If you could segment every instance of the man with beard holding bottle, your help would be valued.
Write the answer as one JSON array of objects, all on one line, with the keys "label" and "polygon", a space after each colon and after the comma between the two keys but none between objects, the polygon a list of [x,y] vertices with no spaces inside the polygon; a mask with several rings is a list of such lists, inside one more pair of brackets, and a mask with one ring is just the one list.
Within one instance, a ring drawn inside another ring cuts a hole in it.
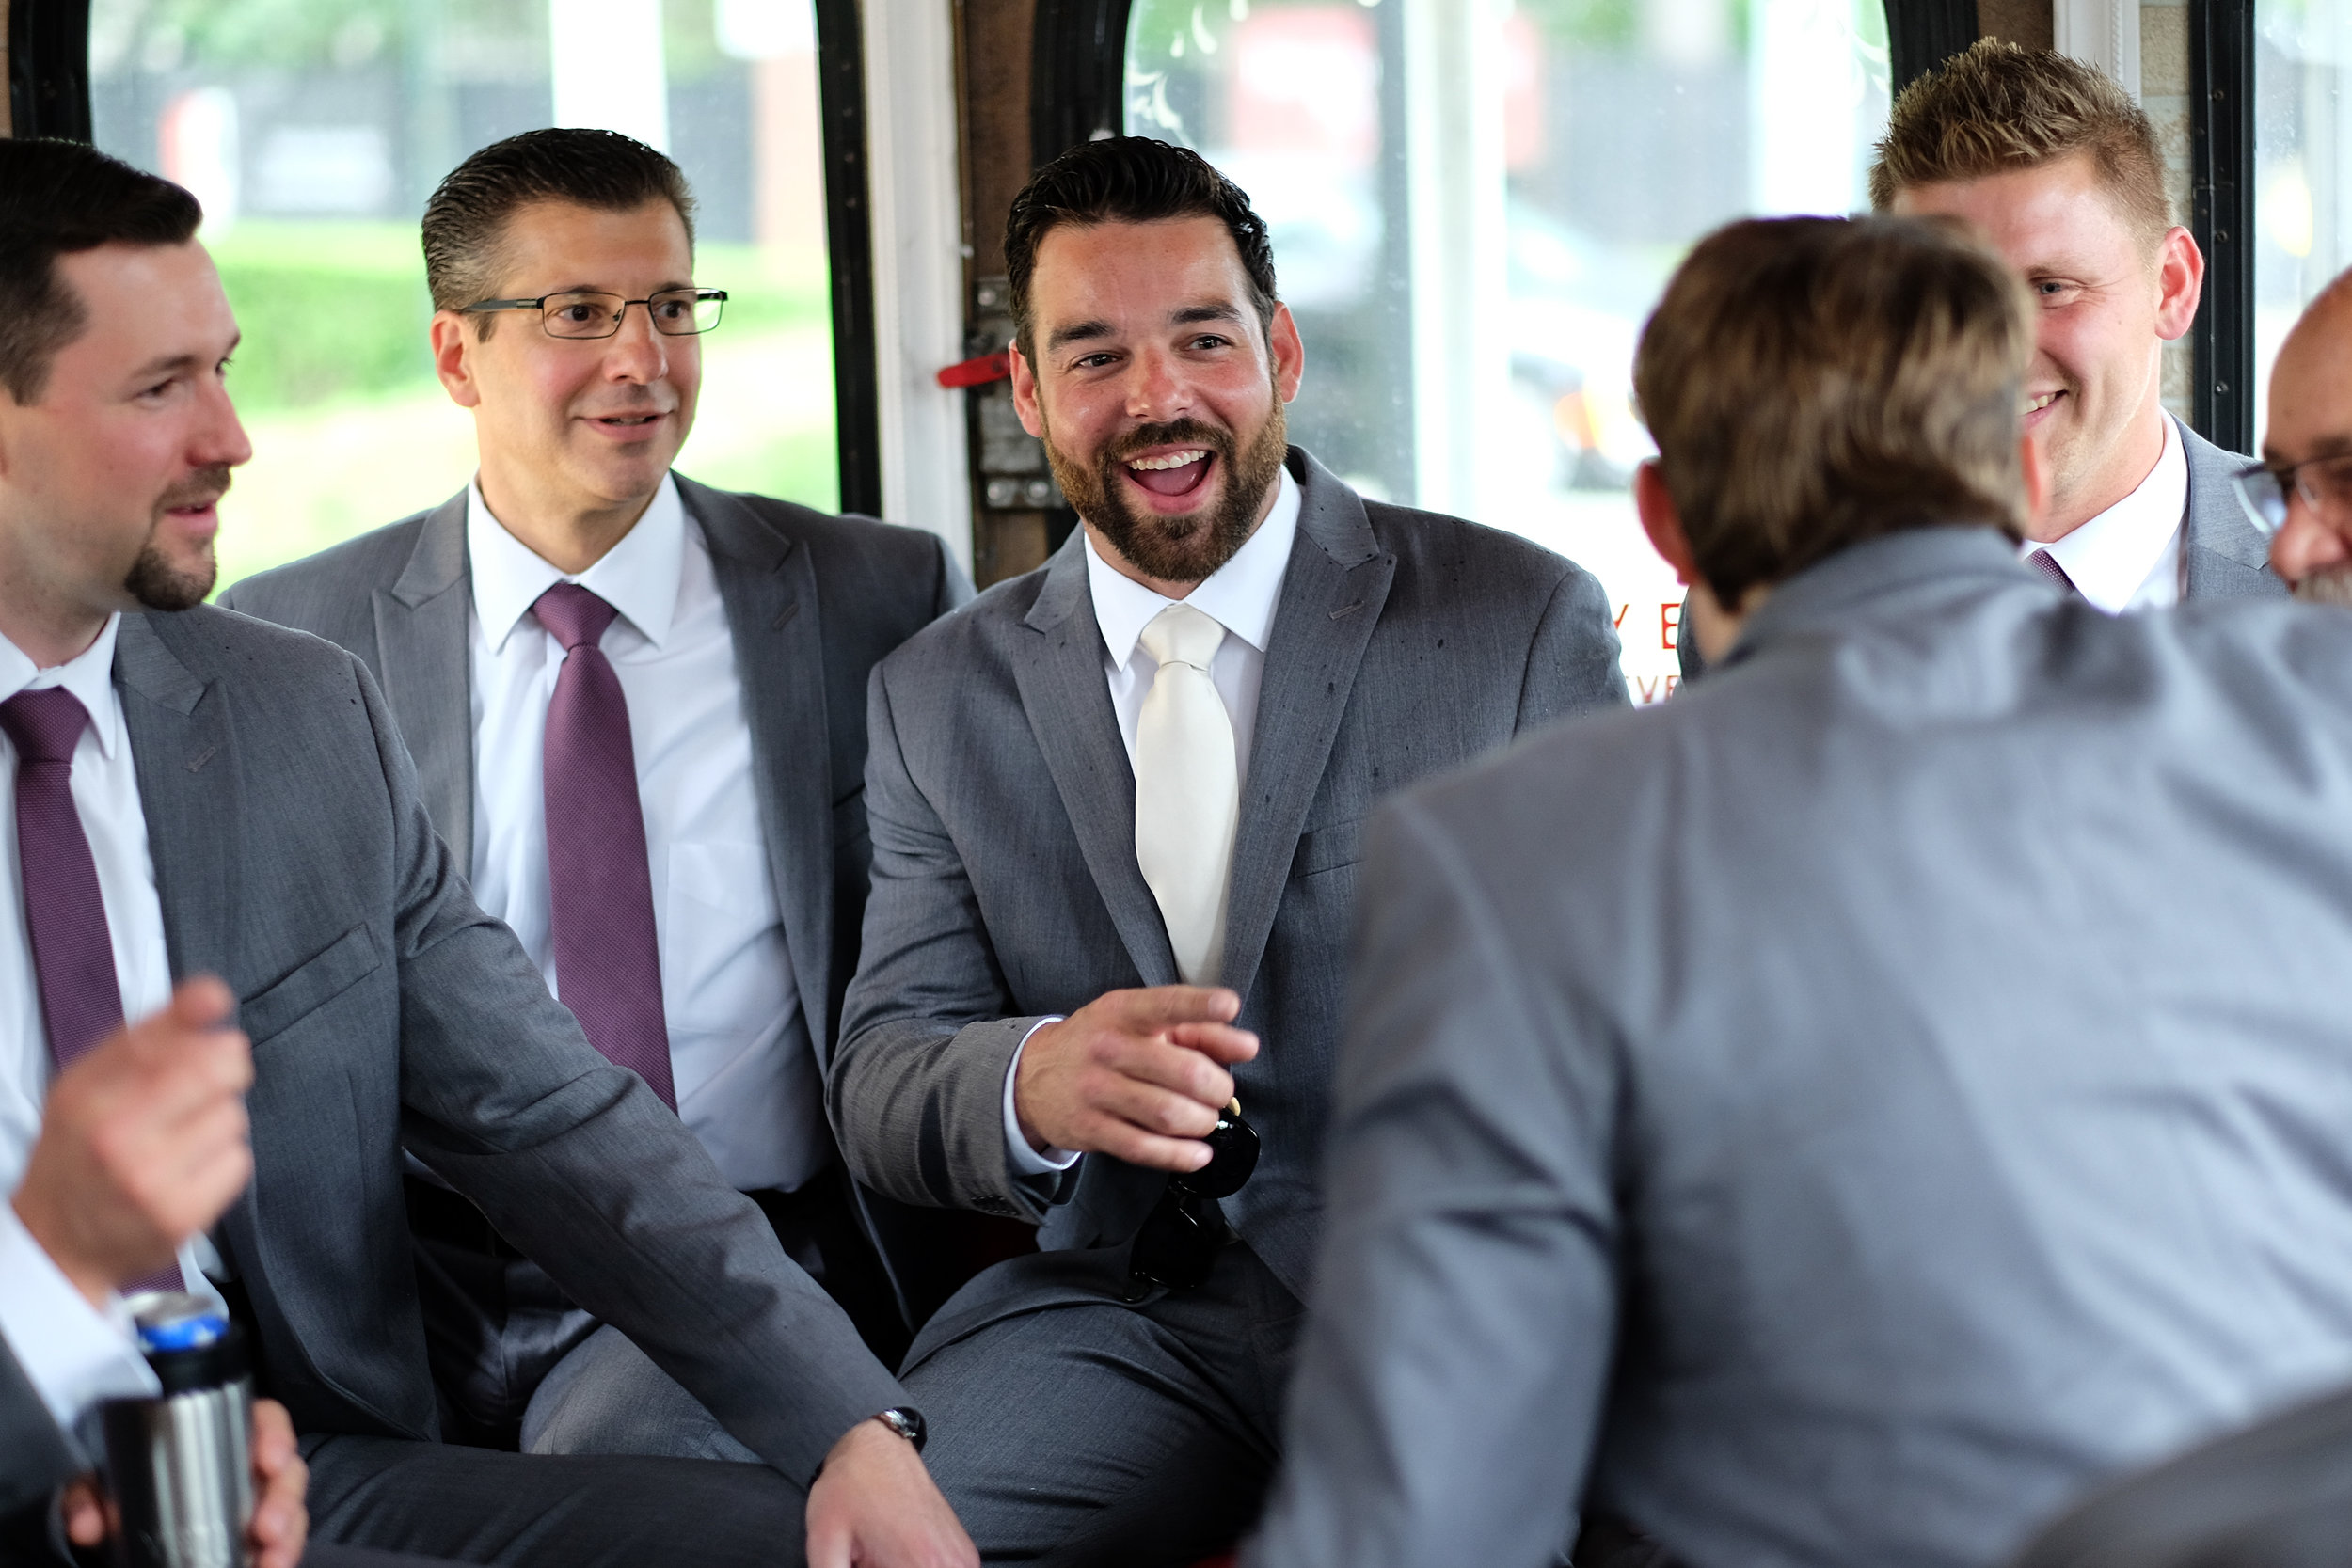
[{"label": "man with beard holding bottle", "polygon": [[1239,189],[1191,152],[1138,137],[1079,146],[1038,173],[1009,220],[1016,404],[1085,525],[1050,562],[918,634],[875,672],[866,793],[874,847],[872,895],[827,1095],[855,1178],[898,1198],[1035,1220],[1043,1250],[980,1275],[919,1334],[904,1372],[930,1418],[929,1460],[988,1560],[1184,1563],[1233,1541],[1255,1515],[1276,1461],[1280,1393],[1319,1227],[1316,1185],[1363,814],[1386,793],[1485,754],[1558,716],[1627,702],[1608,606],[1590,574],[1527,542],[1462,521],[1364,499],[1286,439],[1284,412],[1305,368],[1298,329],[1278,299],[1267,231]]}]

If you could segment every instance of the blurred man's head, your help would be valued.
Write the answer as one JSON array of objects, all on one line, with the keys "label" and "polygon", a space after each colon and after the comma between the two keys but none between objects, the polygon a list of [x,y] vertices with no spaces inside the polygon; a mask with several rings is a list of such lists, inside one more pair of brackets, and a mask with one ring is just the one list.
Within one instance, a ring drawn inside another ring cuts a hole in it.
[{"label": "blurred man's head", "polygon": [[2144,480],[2162,451],[2161,344],[2183,336],[2192,325],[2201,287],[2203,259],[2186,230],[2173,224],[2164,185],[2162,157],[2149,119],[2111,79],[2065,55],[1985,40],[1909,87],[1897,101],[1869,181],[1873,206],[1883,213],[1955,215],[1975,225],[2026,280],[2037,302],[2037,352],[2024,388],[2026,420],[2040,443],[2051,495],[2036,536],[2054,540],[2122,500]]},{"label": "blurred man's head", "polygon": [[[701,377],[700,347],[691,327],[693,276],[692,200],[680,169],[660,151],[614,132],[551,128],[514,136],[473,153],[444,180],[427,203],[422,230],[437,368],[452,398],[475,413],[485,495],[498,513],[568,515],[620,510],[632,518],[660,483],[691,427]],[[484,310],[485,304],[544,299],[545,305]],[[604,336],[558,336],[594,329]]]},{"label": "blurred man's head", "polygon": [[1044,439],[1056,479],[1109,559],[1159,584],[1200,582],[1238,551],[1270,509],[1286,449],[1284,405],[1298,391],[1304,353],[1288,309],[1279,302],[1267,231],[1238,187],[1192,152],[1147,138],[1119,137],[1081,144],[1045,166],[1012,203],[1006,245],[1016,335],[1012,390],[1025,428]]},{"label": "blurred man's head", "polygon": [[2259,521],[2272,533],[2271,565],[2301,598],[2352,606],[2352,379],[2344,369],[2352,360],[2352,274],[2345,274],[2312,301],[2282,344],[2273,368],[2262,460],[2266,475],[2249,476]]},{"label": "blurred man's head", "polygon": [[79,627],[90,636],[107,612],[141,607],[172,611],[199,602],[214,585],[217,500],[250,451],[224,388],[223,371],[239,334],[212,261],[195,237],[201,211],[187,191],[73,142],[0,139],[0,611],[14,630],[40,641]]},{"label": "blurred man's head", "polygon": [[1634,361],[1635,395],[1661,454],[1637,476],[1637,501],[1660,552],[1730,611],[1753,601],[1751,595],[1861,542],[1911,529],[1988,525],[2018,537],[2030,509],[2015,403],[2033,348],[2030,301],[2011,272],[1956,224],[1871,216],[1736,222],[1703,240],[1677,272],[1643,334]]}]

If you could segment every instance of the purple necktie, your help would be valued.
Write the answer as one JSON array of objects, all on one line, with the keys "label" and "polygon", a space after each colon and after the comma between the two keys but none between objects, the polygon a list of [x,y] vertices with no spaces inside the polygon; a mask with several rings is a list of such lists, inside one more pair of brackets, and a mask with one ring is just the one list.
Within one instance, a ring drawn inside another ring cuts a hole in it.
[{"label": "purple necktie", "polygon": [[676,1107],[662,999],[646,843],[625,693],[599,642],[618,612],[612,605],[577,584],[557,583],[539,597],[532,612],[567,651],[548,712],[543,755],[552,942],[558,993],[576,1015],[590,1042],[613,1063],[638,1072],[666,1105]]},{"label": "purple necktie", "polygon": [[2079,591],[2069,575],[2046,548],[2038,548],[2027,557],[2027,562],[2060,590],[2072,595],[2080,597]]},{"label": "purple necktie", "polygon": [[[53,1062],[60,1073],[125,1022],[105,909],[92,857],[71,789],[72,758],[89,716],[76,697],[61,688],[23,690],[0,705],[0,723],[18,752],[15,813],[24,896],[38,990]],[[182,1290],[183,1276],[176,1263],[129,1283],[125,1291]]]}]

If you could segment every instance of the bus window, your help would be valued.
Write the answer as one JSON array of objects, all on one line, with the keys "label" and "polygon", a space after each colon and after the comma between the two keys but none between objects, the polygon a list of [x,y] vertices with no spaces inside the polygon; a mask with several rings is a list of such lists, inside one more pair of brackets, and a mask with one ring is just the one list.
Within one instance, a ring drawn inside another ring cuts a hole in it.
[{"label": "bus window", "polygon": [[2268,379],[2278,349],[2305,304],[2352,261],[2352,206],[2339,197],[2352,167],[2352,17],[2348,0],[2258,0],[2254,7],[2255,119],[2254,436],[2258,441],[2266,426]]},{"label": "bus window", "polygon": [[697,282],[730,291],[722,326],[703,339],[704,384],[697,422],[677,466],[700,480],[833,508],[837,483],[815,28],[808,0],[95,0],[89,39],[95,141],[106,150],[188,185],[207,209],[203,239],[216,259],[245,335],[229,377],[256,450],[223,505],[221,584],[444,500],[466,483],[475,465],[470,420],[444,395],[432,372],[417,223],[433,185],[469,152],[511,134],[555,123],[620,129],[662,149],[681,164],[697,196]]},{"label": "bus window", "polygon": [[1310,355],[1306,388],[1291,413],[1295,439],[1367,494],[1454,512],[1527,535],[1574,559],[1599,577],[1618,615],[1627,679],[1638,702],[1672,691],[1680,587],[1643,537],[1629,501],[1629,474],[1651,450],[1629,403],[1629,362],[1640,325],[1688,245],[1740,214],[1843,213],[1865,205],[1864,175],[1888,110],[1888,53],[1879,0],[1135,0],[1126,40],[1125,128],[1195,147],[1245,187],[1272,230],[1282,293],[1299,319]]}]

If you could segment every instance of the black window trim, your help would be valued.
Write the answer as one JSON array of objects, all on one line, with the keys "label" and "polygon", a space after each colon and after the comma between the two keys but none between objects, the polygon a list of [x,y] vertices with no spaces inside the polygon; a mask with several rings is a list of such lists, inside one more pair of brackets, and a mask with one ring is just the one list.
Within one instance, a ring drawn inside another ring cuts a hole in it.
[{"label": "black window trim", "polygon": [[87,62],[87,40],[90,17],[90,0],[8,0],[8,83],[11,134],[20,137],[50,137],[89,143],[92,139],[92,118]]},{"label": "black window trim", "polygon": [[2191,336],[2194,364],[2190,423],[2200,434],[2230,452],[2253,451],[2254,302],[2254,0],[2189,0],[2191,187],[2190,230],[2206,261],[2203,293]]}]

